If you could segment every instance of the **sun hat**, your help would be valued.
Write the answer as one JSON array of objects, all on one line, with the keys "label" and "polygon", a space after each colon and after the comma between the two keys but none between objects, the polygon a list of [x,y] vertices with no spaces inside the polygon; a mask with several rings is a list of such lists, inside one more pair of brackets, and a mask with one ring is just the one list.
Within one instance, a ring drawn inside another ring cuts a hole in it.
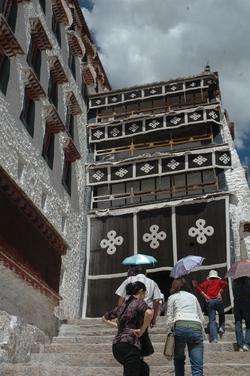
[{"label": "sun hat", "polygon": [[222,279],[218,276],[218,272],[215,270],[210,270],[209,274],[207,278],[207,280],[211,278],[213,278]]}]

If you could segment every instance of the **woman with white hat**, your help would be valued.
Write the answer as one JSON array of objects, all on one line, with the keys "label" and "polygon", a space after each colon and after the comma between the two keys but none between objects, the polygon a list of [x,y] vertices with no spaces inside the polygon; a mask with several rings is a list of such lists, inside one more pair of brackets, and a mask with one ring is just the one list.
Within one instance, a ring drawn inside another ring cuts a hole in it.
[{"label": "woman with white hat", "polygon": [[214,343],[218,342],[217,328],[216,321],[216,310],[219,315],[219,333],[223,334],[225,331],[225,318],[224,307],[223,303],[222,296],[223,291],[227,288],[228,284],[227,282],[221,280],[216,270],[210,270],[207,280],[198,285],[197,288],[198,292],[203,296],[206,302],[206,308],[209,319],[210,341]]}]

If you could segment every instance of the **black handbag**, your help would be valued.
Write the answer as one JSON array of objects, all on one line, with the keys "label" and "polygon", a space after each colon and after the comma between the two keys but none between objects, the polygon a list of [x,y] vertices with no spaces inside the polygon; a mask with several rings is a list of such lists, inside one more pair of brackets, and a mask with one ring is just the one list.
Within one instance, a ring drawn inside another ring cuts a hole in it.
[{"label": "black handbag", "polygon": [[148,329],[146,329],[146,330],[140,338],[142,347],[141,350],[141,356],[148,356],[153,354],[154,353],[154,349],[148,333]]}]

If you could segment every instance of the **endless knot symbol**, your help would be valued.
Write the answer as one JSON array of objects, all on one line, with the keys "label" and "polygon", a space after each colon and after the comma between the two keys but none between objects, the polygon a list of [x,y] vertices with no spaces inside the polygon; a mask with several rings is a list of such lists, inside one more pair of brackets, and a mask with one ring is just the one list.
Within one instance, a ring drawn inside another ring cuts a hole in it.
[{"label": "endless knot symbol", "polygon": [[177,89],[177,86],[172,86],[171,89],[173,91]]},{"label": "endless knot symbol", "polygon": [[156,128],[160,123],[155,120],[154,120],[147,125],[151,126],[149,127]]},{"label": "endless knot symbol", "polygon": [[170,121],[171,123],[177,125],[181,120],[181,118],[175,117],[171,120]]},{"label": "endless knot symbol", "polygon": [[177,161],[173,159],[167,164],[167,167],[172,168],[170,169],[175,170],[178,166],[180,163]]},{"label": "endless knot symbol", "polygon": [[193,162],[194,162],[199,165],[201,166],[203,163],[207,161],[207,158],[204,157],[200,155],[194,159]]},{"label": "endless knot symbol", "polygon": [[196,85],[195,81],[194,83],[193,81],[190,85],[191,87],[195,87]]},{"label": "endless knot symbol", "polygon": [[121,168],[114,174],[117,176],[121,177],[121,178],[129,172],[123,168]]},{"label": "endless knot symbol", "polygon": [[210,113],[209,111],[209,116],[214,119],[215,119],[219,116],[215,113],[217,112],[212,111]]},{"label": "endless knot symbol", "polygon": [[158,240],[165,240],[167,236],[167,235],[164,231],[158,232],[159,228],[159,226],[157,225],[152,225],[149,230],[150,230],[151,233],[145,233],[143,236],[143,241],[146,242],[150,242],[150,246],[153,250],[154,249],[158,248],[160,244]]},{"label": "endless knot symbol", "polygon": [[115,137],[121,132],[116,128],[115,128],[110,132],[113,137]]},{"label": "endless knot symbol", "polygon": [[133,123],[129,128],[129,130],[133,132],[133,133],[136,132],[139,127],[137,124]]},{"label": "endless knot symbol", "polygon": [[100,243],[101,248],[105,249],[106,248],[107,248],[107,252],[109,255],[113,255],[116,251],[116,246],[118,246],[122,244],[124,239],[123,238],[122,236],[117,236],[116,238],[116,231],[114,230],[112,230],[107,233],[107,238],[109,239],[103,239]]},{"label": "endless knot symbol", "polygon": [[96,172],[93,176],[93,179],[94,177],[97,181],[101,180],[104,175],[104,173],[99,170],[97,171]]},{"label": "endless knot symbol", "polygon": [[150,92],[151,94],[155,94],[156,92],[155,88],[154,90],[153,88]]},{"label": "endless knot symbol", "polygon": [[151,169],[152,171],[153,167],[153,166],[147,163],[145,165],[140,168],[140,170],[146,173],[150,172]]},{"label": "endless knot symbol", "polygon": [[99,130],[98,130],[94,133],[93,134],[94,136],[99,139],[103,134],[103,132]]},{"label": "endless knot symbol", "polygon": [[208,226],[205,228],[206,221],[204,219],[201,219],[197,220],[195,224],[196,224],[197,228],[195,227],[191,227],[188,232],[189,236],[193,237],[197,236],[197,241],[199,244],[203,244],[206,243],[207,239],[206,235],[207,236],[212,236],[214,232],[214,228],[212,226]]},{"label": "endless knot symbol", "polygon": [[189,117],[195,121],[199,119],[201,116],[201,114],[199,114],[195,112],[196,113],[194,113]]},{"label": "endless knot symbol", "polygon": [[136,95],[137,94],[133,93],[129,96],[132,98],[136,97]]},{"label": "endless knot symbol", "polygon": [[230,161],[230,157],[225,153],[220,157],[219,156],[219,160],[225,164],[226,164]]},{"label": "endless knot symbol", "polygon": [[116,102],[118,100],[117,97],[113,97],[112,100],[114,102]]},{"label": "endless knot symbol", "polygon": [[101,104],[101,100],[99,98],[97,101],[96,99],[96,104],[99,104],[97,105]]}]

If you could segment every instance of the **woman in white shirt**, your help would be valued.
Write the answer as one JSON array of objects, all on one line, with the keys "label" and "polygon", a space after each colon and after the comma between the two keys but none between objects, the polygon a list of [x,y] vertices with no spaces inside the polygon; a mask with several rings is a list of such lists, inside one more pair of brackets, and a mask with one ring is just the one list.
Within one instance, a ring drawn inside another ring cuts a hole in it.
[{"label": "woman in white shirt", "polygon": [[204,317],[200,305],[196,297],[192,293],[188,284],[184,278],[176,278],[173,282],[170,292],[171,293],[167,303],[167,321],[166,319],[167,331],[174,325],[175,339],[174,364],[175,366],[175,376],[184,376],[185,372],[185,347],[187,344],[191,367],[192,376],[203,376],[203,335],[202,328]]}]

